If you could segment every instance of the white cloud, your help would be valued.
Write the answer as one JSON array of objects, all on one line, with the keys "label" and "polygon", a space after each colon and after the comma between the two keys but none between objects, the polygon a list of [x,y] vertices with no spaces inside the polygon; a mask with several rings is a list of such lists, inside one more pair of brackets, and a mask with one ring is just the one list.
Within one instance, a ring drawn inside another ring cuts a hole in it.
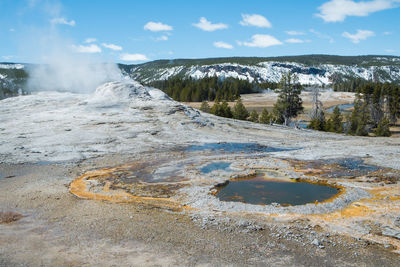
[{"label": "white cloud", "polygon": [[168,36],[167,35],[163,35],[159,37],[155,40],[160,41],[167,41],[168,40]]},{"label": "white cloud", "polygon": [[233,49],[233,46],[232,45],[221,41],[216,41],[218,42],[214,42],[213,45],[218,48],[231,49]]},{"label": "white cloud", "polygon": [[291,30],[293,31],[286,31],[287,34],[293,36],[305,35],[305,33],[304,32],[296,31]]},{"label": "white cloud", "polygon": [[62,17],[58,18],[54,18],[50,20],[51,24],[59,24],[71,26],[75,26],[76,24],[74,20],[72,20],[68,21],[68,20]]},{"label": "white cloud", "polygon": [[291,38],[284,41],[287,43],[293,43],[291,44],[300,43],[304,43],[304,40],[299,39],[295,38]]},{"label": "white cloud", "polygon": [[396,3],[400,2],[399,0],[384,0],[362,1],[356,2],[352,0],[332,0],[325,3],[318,8],[320,12],[319,14],[316,14],[316,16],[320,17],[326,22],[337,22],[344,21],[347,16],[367,16],[372,13],[388,9],[394,8],[398,6]]},{"label": "white cloud", "polygon": [[219,23],[213,24],[204,17],[201,17],[199,23],[194,24],[192,25],[202,30],[211,32],[217,30],[225,29],[228,28],[228,25],[221,23]]},{"label": "white cloud", "polygon": [[102,43],[102,46],[109,49],[116,51],[120,51],[124,49],[120,46],[113,44]]},{"label": "white cloud", "polygon": [[329,40],[330,43],[334,43],[334,39],[330,36],[319,32],[313,29],[310,29],[309,31],[317,36],[318,38],[325,39]]},{"label": "white cloud", "polygon": [[142,54],[122,54],[120,58],[121,60],[126,61],[144,61],[149,60],[146,55]]},{"label": "white cloud", "polygon": [[10,28],[9,31],[11,32],[15,32],[15,29],[14,28]]},{"label": "white cloud", "polygon": [[242,14],[242,21],[238,22],[242,25],[245,26],[254,26],[258,27],[271,28],[272,26],[270,22],[263,16],[256,14]]},{"label": "white cloud", "polygon": [[173,27],[169,25],[161,23],[162,22],[148,22],[148,23],[144,25],[144,30],[147,30],[155,32],[162,31],[172,31],[173,29]]},{"label": "white cloud", "polygon": [[84,46],[85,45],[73,46],[73,47],[77,52],[82,53],[100,53],[102,51],[100,47],[95,44],[90,44],[92,45]]},{"label": "white cloud", "polygon": [[13,58],[14,56],[9,55],[7,56],[2,56],[2,59],[5,60],[9,60]]},{"label": "white cloud", "polygon": [[283,43],[274,37],[270,35],[262,34],[256,34],[251,37],[252,41],[250,42],[238,42],[239,46],[240,45],[251,47],[255,47],[264,48],[277,45],[282,45]]},{"label": "white cloud", "polygon": [[387,32],[383,32],[383,35],[391,35],[392,33],[393,32],[385,31]]},{"label": "white cloud", "polygon": [[397,51],[393,49],[392,49],[386,49],[385,52],[389,53],[393,53]]},{"label": "white cloud", "polygon": [[85,38],[85,43],[92,43],[97,41],[97,39],[95,38],[87,38],[86,40]]},{"label": "white cloud", "polygon": [[356,44],[360,42],[362,40],[364,40],[370,37],[375,36],[375,33],[371,31],[367,30],[356,30],[358,31],[354,34],[351,34],[347,32],[345,32],[341,35],[344,37],[350,39],[350,41]]}]

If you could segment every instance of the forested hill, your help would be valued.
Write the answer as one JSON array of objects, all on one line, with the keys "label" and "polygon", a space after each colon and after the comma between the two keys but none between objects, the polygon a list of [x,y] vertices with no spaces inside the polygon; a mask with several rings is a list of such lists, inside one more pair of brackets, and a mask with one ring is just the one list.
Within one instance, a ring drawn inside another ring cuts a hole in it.
[{"label": "forested hill", "polygon": [[[130,65],[118,64],[123,73],[142,83],[149,84],[157,84],[157,81],[166,81],[173,77],[184,79],[200,80],[204,78],[217,78],[222,81],[228,78],[243,80],[252,83],[269,85],[278,83],[283,73],[291,72],[297,75],[301,84],[306,85],[335,86],[336,89],[346,91],[349,86],[360,84],[366,81],[395,83],[400,85],[400,57],[371,55],[367,56],[344,56],[322,55],[305,55],[301,56],[267,57],[238,57],[222,58],[188,59],[158,60],[142,64]],[[0,63],[0,99],[6,97],[25,92],[25,83],[28,75],[27,68],[34,68],[34,65],[11,63]],[[231,90],[232,95],[236,94],[238,90]]]},{"label": "forested hill", "polygon": [[245,79],[251,82],[255,81],[260,83],[265,82],[278,82],[283,72],[290,72],[296,73],[303,85],[313,84],[324,85],[346,81],[353,79],[358,79],[369,80],[377,82],[393,82],[400,83],[400,57],[371,55],[365,56],[345,56],[323,55],[305,55],[301,56],[267,57],[238,57],[222,58],[188,59],[158,60],[142,64],[132,65],[119,64],[120,68],[124,70],[125,73],[138,80],[146,83],[158,80],[165,80],[176,76],[184,78],[189,77],[196,79],[216,76],[220,78],[225,78],[230,77],[234,78]]},{"label": "forested hill", "polygon": [[344,56],[330,55],[314,54],[312,55],[286,56],[272,57],[224,57],[214,58],[192,59],[181,59],[161,60],[157,60],[141,64],[135,64],[131,65],[121,64],[120,65],[129,67],[136,66],[145,66],[158,68],[170,66],[183,66],[206,65],[229,63],[235,63],[245,65],[256,65],[262,62],[291,62],[309,65],[329,64],[338,65],[355,65],[367,67],[368,66],[395,65],[400,66],[400,57],[396,56],[367,55],[357,56]]}]

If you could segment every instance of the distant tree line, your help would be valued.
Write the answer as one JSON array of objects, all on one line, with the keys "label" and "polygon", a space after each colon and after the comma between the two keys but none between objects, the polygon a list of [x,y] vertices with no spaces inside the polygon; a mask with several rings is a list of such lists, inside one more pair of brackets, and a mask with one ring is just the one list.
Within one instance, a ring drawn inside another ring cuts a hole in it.
[{"label": "distant tree line", "polygon": [[248,111],[242,102],[240,96],[237,99],[232,109],[228,104],[226,100],[220,101],[217,97],[212,107],[209,106],[208,102],[203,101],[200,110],[211,113],[218,116],[242,120],[247,120],[265,124],[278,123],[288,125],[291,119],[295,117],[303,111],[302,101],[300,95],[302,88],[298,81],[297,76],[289,73],[283,75],[279,84],[279,97],[273,108],[273,112],[269,113],[266,107],[259,115],[256,110],[249,112]]},{"label": "distant tree line", "polygon": [[362,87],[369,83],[368,81],[360,78],[355,78],[344,80],[343,80],[340,78],[334,79],[333,77],[333,87],[334,91],[345,92],[356,92]]},{"label": "distant tree line", "polygon": [[265,108],[260,115],[256,110],[249,112],[242,102],[240,96],[235,102],[232,109],[229,105],[225,100],[221,102],[216,100],[211,108],[208,103],[209,102],[203,101],[200,108],[203,112],[207,112],[218,116],[240,120],[246,120],[258,123],[270,124],[276,121],[276,117]]},{"label": "distant tree line", "polygon": [[258,83],[254,82],[252,83],[248,81],[235,78],[231,78],[221,79],[215,76],[216,77],[207,77],[200,79],[174,77],[166,80],[154,81],[148,84],[149,85],[160,89],[175,100],[183,102],[189,102],[212,101],[216,100],[221,101],[234,101],[242,94],[258,92],[268,88],[273,89],[277,88],[277,83]]},{"label": "distant tree line", "polygon": [[345,118],[346,122],[343,124],[343,118],[338,107],[335,108],[332,116],[327,122],[323,113],[319,113],[319,115],[314,115],[311,120],[309,127],[317,130],[337,132],[342,132],[353,135],[366,136],[373,132],[376,136],[391,136],[390,125],[395,124],[400,116],[400,86],[392,83],[377,83],[370,82],[359,84],[356,88],[356,97],[354,101],[354,107],[352,113]]},{"label": "distant tree line", "polygon": [[[248,81],[231,78],[221,80],[216,77],[212,77],[196,80],[188,78],[184,79],[176,77],[165,81],[158,81],[151,84],[162,89],[173,98],[180,101],[202,101],[201,110],[218,116],[267,124],[277,123],[289,125],[292,118],[297,117],[304,110],[300,96],[302,88],[296,75],[289,72],[283,75],[279,84],[269,84],[249,83]],[[309,128],[317,130],[354,135],[367,136],[372,132],[377,136],[391,136],[389,128],[391,124],[395,124],[400,115],[400,86],[393,83],[375,83],[357,79],[351,84],[351,90],[355,90],[356,96],[352,113],[346,116],[341,115],[339,107],[335,107],[331,116],[327,120],[322,105],[318,98],[319,92],[316,87],[313,91],[313,109]],[[245,93],[251,93],[264,88],[276,89],[279,93],[278,99],[270,113],[265,107],[260,115],[255,110],[248,112],[239,95]],[[235,101],[233,108],[229,106],[228,101]],[[211,107],[207,101],[215,101]]]}]

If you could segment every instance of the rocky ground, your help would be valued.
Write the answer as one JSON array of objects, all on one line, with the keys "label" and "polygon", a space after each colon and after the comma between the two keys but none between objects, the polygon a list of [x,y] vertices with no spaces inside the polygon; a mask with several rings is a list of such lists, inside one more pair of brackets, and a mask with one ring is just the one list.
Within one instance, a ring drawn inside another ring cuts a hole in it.
[{"label": "rocky ground", "polygon": [[0,170],[4,175],[15,174],[13,178],[4,178],[1,182],[0,199],[3,210],[11,210],[24,215],[19,221],[0,225],[0,262],[2,266],[47,266],[62,265],[71,266],[94,265],[110,266],[145,265],[247,265],[300,266],[397,266],[400,262],[398,255],[381,245],[364,240],[325,231],[320,227],[302,219],[284,222],[280,222],[265,216],[246,214],[238,214],[234,216],[225,216],[223,212],[213,216],[189,215],[184,212],[172,212],[147,203],[133,204],[120,204],[98,201],[79,199],[68,192],[70,179],[80,173],[82,168],[89,168],[111,163],[113,159],[104,158],[81,163],[78,167],[71,165],[12,165],[2,164]]},{"label": "rocky ground", "polygon": [[[256,124],[220,118],[201,113],[171,100],[160,92],[133,84],[128,85],[115,83],[103,86],[92,95],[46,93],[3,100],[0,107],[0,218],[0,261],[1,266],[68,266],[217,265],[330,266],[399,266],[400,198],[398,183],[400,164],[398,160],[400,144],[397,138],[363,138]],[[272,169],[292,178],[338,185],[344,188],[344,193],[333,200],[325,203],[288,207],[273,205],[264,206],[219,201],[211,192],[215,185],[237,176],[250,175],[258,169]],[[334,160],[345,158],[361,159],[367,164],[379,166],[379,171],[367,172],[355,171],[346,176],[334,176],[342,170]],[[232,172],[216,171],[204,175],[200,170],[205,164],[222,160],[232,162]],[[222,149],[204,148],[204,143],[222,145]],[[257,144],[248,146],[225,146],[232,143]]]}]

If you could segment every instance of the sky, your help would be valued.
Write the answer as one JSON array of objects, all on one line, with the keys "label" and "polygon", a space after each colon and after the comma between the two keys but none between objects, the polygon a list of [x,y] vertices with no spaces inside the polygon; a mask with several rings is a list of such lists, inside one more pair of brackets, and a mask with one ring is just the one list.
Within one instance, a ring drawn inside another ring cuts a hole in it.
[{"label": "sky", "polygon": [[357,55],[400,55],[400,0],[275,0],[211,0],[192,1],[176,0],[163,1],[153,0],[140,1],[120,0],[98,0],[94,1],[62,0],[0,0],[0,62],[15,62],[40,63],[49,49],[53,49],[55,44],[61,49],[70,49],[76,53],[89,57],[96,57],[103,61],[135,64],[159,59],[246,56],[262,57],[312,54]]}]

